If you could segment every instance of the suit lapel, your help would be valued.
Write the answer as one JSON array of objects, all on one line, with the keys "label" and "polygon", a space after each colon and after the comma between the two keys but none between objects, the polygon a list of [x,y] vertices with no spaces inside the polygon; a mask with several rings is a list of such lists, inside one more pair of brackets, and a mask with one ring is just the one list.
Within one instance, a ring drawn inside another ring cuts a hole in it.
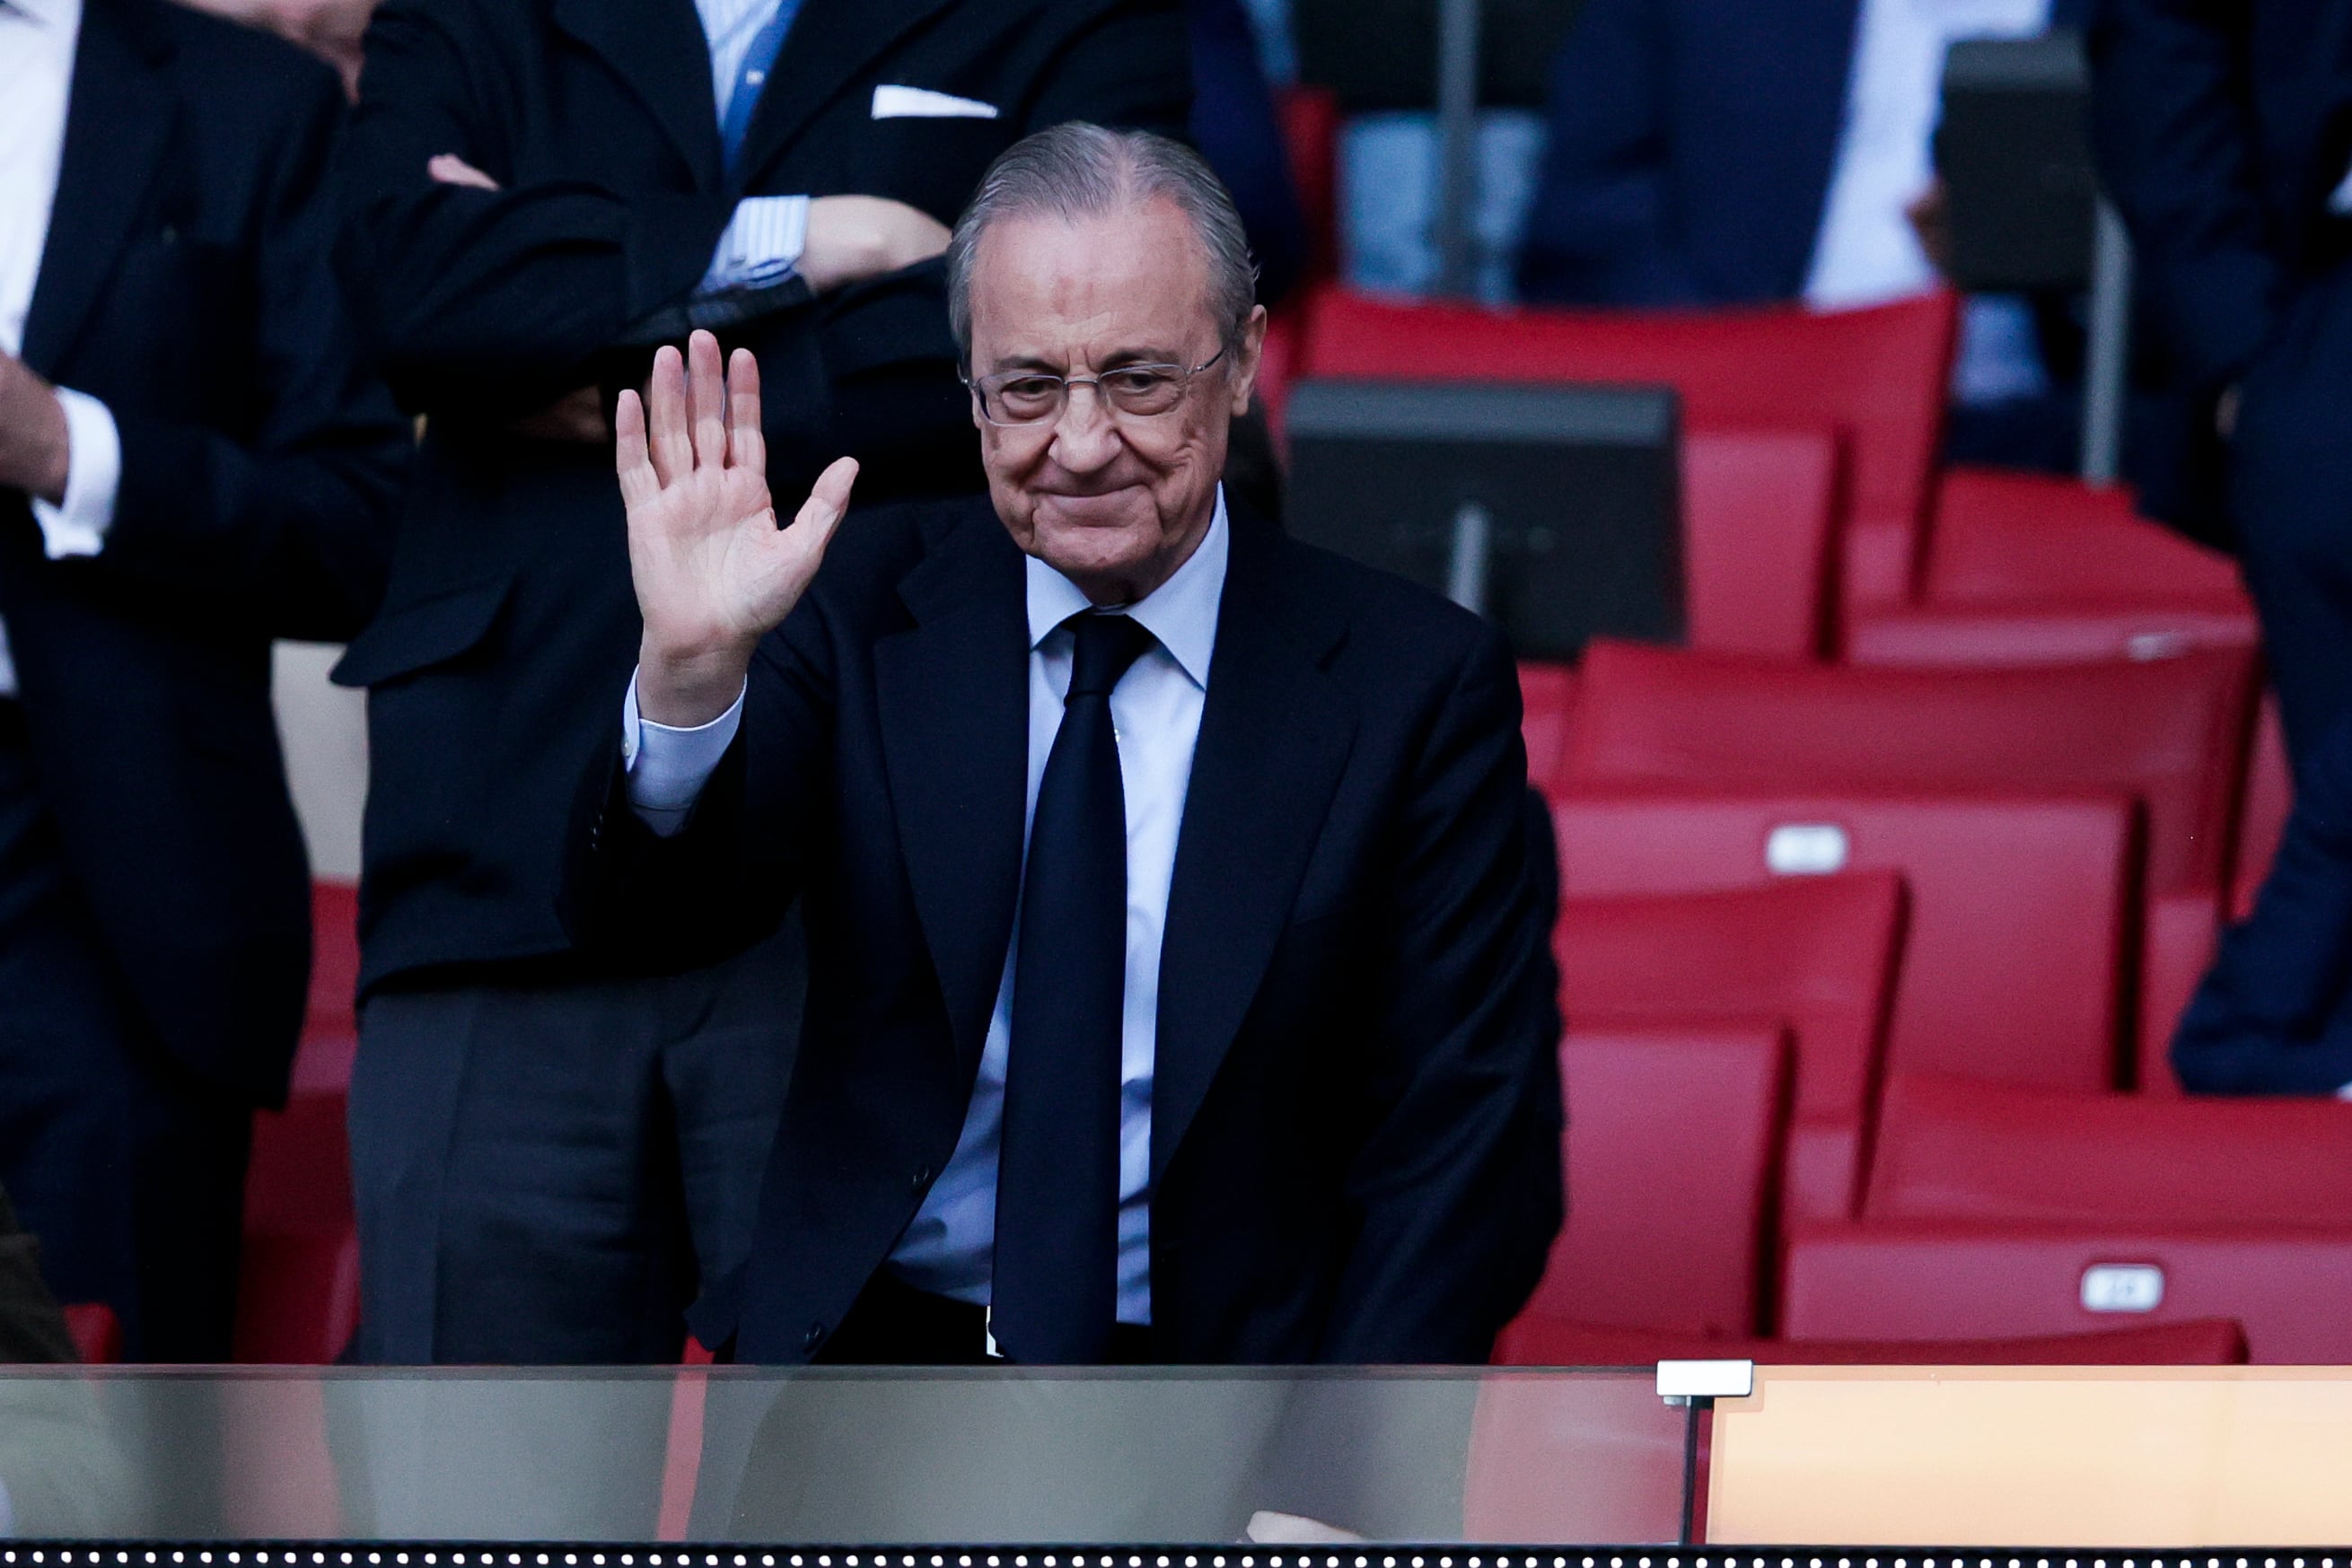
[{"label": "suit lapel", "polygon": [[978,1063],[1008,950],[1020,883],[1027,779],[1028,643],[1023,558],[983,500],[974,505],[900,585],[900,595],[919,624],[882,641],[876,649],[877,693],[887,769],[919,916],[944,995],[961,1068],[967,1079]]},{"label": "suit lapel", "polygon": [[720,183],[720,147],[709,50],[698,13],[689,0],[659,0],[649,5],[614,4],[613,0],[555,0],[552,14],[556,25],[595,54],[645,103],[691,171],[698,189],[717,190]]},{"label": "suit lapel", "polygon": [[23,358],[43,375],[55,377],[89,316],[146,205],[144,198],[163,159],[177,110],[168,69],[173,44],[147,0],[88,0],[77,45],[56,200],[24,335]]},{"label": "suit lapel", "polygon": [[1348,700],[1319,666],[1345,632],[1334,616],[1286,595],[1279,568],[1285,543],[1269,528],[1236,514],[1210,680],[1178,845],[1163,941],[1153,1094],[1152,1172],[1156,1182],[1197,1111],[1256,993],[1285,926],[1352,746],[1355,721]]},{"label": "suit lapel", "polygon": [[766,167],[847,84],[857,78],[882,52],[903,42],[953,0],[803,0],[749,126],[738,170],[740,188],[754,190]]}]

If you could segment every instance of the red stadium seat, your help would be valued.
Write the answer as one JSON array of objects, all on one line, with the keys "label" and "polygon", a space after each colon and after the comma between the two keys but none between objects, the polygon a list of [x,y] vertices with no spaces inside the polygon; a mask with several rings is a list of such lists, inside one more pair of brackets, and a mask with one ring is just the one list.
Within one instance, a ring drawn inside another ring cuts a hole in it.
[{"label": "red stadium seat", "polygon": [[2294,788],[2275,695],[2266,692],[2260,707],[2237,842],[2230,898],[2231,918],[2242,919],[2249,915],[2278,849],[2293,804]]},{"label": "red stadium seat", "polygon": [[1905,894],[1896,874],[1881,873],[1847,876],[1792,878],[1754,888],[1696,894],[1564,899],[1555,938],[1565,1009],[1572,1029],[1584,1018],[1779,1020],[1792,1031],[1796,1059],[1791,1115],[1780,1186],[1783,1219],[1844,1218],[1854,1213],[1899,962]]},{"label": "red stadium seat", "polygon": [[1785,1131],[1789,1069],[1786,1038],[1778,1024],[1664,1024],[1571,1023],[1561,1047],[1560,1062],[1570,1129],[1564,1140],[1570,1213],[1528,1311],[1601,1324],[1660,1329],[1701,1335],[1751,1333],[1763,1301],[1771,1176]]},{"label": "red stadium seat", "polygon": [[119,1320],[110,1306],[99,1302],[68,1304],[61,1309],[78,1358],[85,1364],[110,1364],[120,1362],[121,1350],[121,1333]]},{"label": "red stadium seat", "polygon": [[2135,841],[2133,807],[2119,796],[2010,797],[1820,791],[1812,794],[1586,788],[1566,789],[1554,804],[1564,896],[1578,897],[1754,886],[1790,872],[1896,871],[1910,889],[1908,925],[1887,1055],[1890,1064],[2087,1090],[2112,1083],[2120,1030],[2121,941]]},{"label": "red stadium seat", "polygon": [[1968,1219],[2152,1224],[2183,1227],[2334,1227],[2352,1230],[2352,1107],[2329,1099],[2151,1099],[2145,1096],[2050,1092],[1948,1078],[1899,1073],[1890,1078],[1884,1100],[1864,1213],[1868,1219]]},{"label": "red stadium seat", "polygon": [[317,882],[312,884],[312,961],[304,1031],[294,1061],[292,1088],[295,1092],[344,1093],[348,1089],[357,1040],[354,1009],[360,967],[357,929],[357,888],[349,883]]},{"label": "red stadium seat", "polygon": [[330,1364],[341,1354],[355,1328],[358,1315],[358,1254],[342,1094],[296,1093],[283,1111],[257,1113],[247,1183],[235,1354],[240,1363]]},{"label": "red stadium seat", "polygon": [[2131,1086],[2145,1093],[2170,1096],[2181,1092],[2168,1058],[2171,1036],[2212,961],[2219,944],[2222,915],[2222,895],[2211,890],[2184,890],[2149,895],[2147,903],[2137,1011],[2137,1062]]},{"label": "red stadium seat", "polygon": [[2249,606],[2164,605],[2085,601],[2003,607],[1928,603],[1866,612],[1852,619],[1846,632],[1845,656],[1852,664],[1955,668],[2006,667],[2100,660],[2163,658],[2198,649],[2254,650],[2260,643],[2259,628]]},{"label": "red stadium seat", "polygon": [[1338,261],[1339,143],[1341,116],[1338,99],[1328,89],[1295,85],[1276,91],[1276,105],[1294,187],[1298,198],[1308,244],[1307,268],[1301,283],[1318,283],[1337,276]]},{"label": "red stadium seat", "polygon": [[2247,601],[2231,560],[2136,516],[2128,493],[2048,476],[1961,467],[1946,473],[1938,490],[1923,597],[1929,603],[1954,607],[2074,601],[2201,606],[2220,610],[2244,610]]},{"label": "red stadium seat", "polygon": [[1834,1340],[1684,1338],[1523,1316],[1507,1328],[1497,1341],[1492,1364],[1517,1366],[1637,1366],[1672,1359],[1743,1359],[1772,1365],[2226,1365],[2245,1364],[2249,1352],[2243,1329],[2232,1320],[2210,1319],[2035,1336],[1971,1340]]},{"label": "red stadium seat", "polygon": [[1842,471],[1841,449],[1832,429],[1697,428],[1686,432],[1683,448],[1684,546],[1688,643],[1711,651],[1796,657],[1815,657],[1832,647],[1832,604]]},{"label": "red stadium seat", "polygon": [[1938,296],[1863,310],[1826,313],[1781,308],[1696,314],[1514,311],[1381,301],[1328,289],[1311,300],[1304,371],[1317,376],[1659,382],[1677,387],[1688,426],[1805,423],[1834,428],[1844,441],[1852,466],[1841,591],[1848,608],[1904,602],[1915,591],[1957,317],[1954,298]]},{"label": "red stadium seat", "polygon": [[1529,783],[1548,795],[1557,784],[1577,687],[1576,670],[1567,665],[1522,663],[1518,667],[1523,706],[1523,737],[1528,755]]},{"label": "red stadium seat", "polygon": [[2242,1323],[2256,1363],[2343,1364],[2352,1360],[2352,1229],[2033,1225],[1992,1221],[1928,1220],[1811,1226],[1793,1238],[1787,1251],[1780,1325],[1790,1337],[1811,1339],[1979,1339],[2070,1333],[2128,1323],[2155,1324],[2224,1317]]},{"label": "red stadium seat", "polygon": [[2220,889],[2228,862],[2223,852],[2234,825],[2253,696],[2252,656],[2214,651],[2141,664],[2063,664],[2017,670],[1925,671],[1805,665],[1601,642],[1589,651],[1581,674],[1578,724],[1568,747],[1566,777],[1572,782],[1819,789],[1842,785],[1923,789],[2111,790],[2136,795],[2149,814],[2148,887],[2155,892]]}]

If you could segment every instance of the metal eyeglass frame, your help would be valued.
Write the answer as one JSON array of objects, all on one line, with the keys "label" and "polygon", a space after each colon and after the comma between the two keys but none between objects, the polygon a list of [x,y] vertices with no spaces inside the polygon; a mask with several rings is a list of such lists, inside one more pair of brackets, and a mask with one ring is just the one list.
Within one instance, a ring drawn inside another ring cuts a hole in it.
[{"label": "metal eyeglass frame", "polygon": [[[1224,359],[1230,350],[1223,347],[1208,360],[1189,369],[1174,363],[1145,363],[1124,365],[1091,377],[1062,377],[1040,371],[1012,372],[1001,377],[973,378],[960,369],[959,381],[978,398],[983,420],[998,428],[1032,429],[1054,423],[1066,408],[1071,389],[1083,385],[1094,388],[1098,404],[1108,413],[1118,418],[1152,419],[1164,417],[1183,406],[1195,378]],[[1175,371],[1181,381],[1178,398],[1166,409],[1145,414],[1124,410],[1102,392],[1100,383],[1105,377],[1139,371]],[[1005,420],[997,418],[991,410],[992,395],[983,383],[1033,378],[1057,382],[1063,391],[1053,410],[1031,420]]]}]

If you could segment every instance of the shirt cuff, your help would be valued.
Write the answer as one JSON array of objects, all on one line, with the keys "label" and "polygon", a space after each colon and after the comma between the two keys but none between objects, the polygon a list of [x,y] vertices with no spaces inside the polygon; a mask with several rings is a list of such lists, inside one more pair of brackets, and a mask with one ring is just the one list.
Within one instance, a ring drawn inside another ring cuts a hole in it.
[{"label": "shirt cuff", "polygon": [[742,691],[726,712],[703,726],[680,728],[641,718],[635,678],[634,673],[624,702],[623,758],[629,803],[639,818],[660,837],[677,833],[740,728],[744,703]]},{"label": "shirt cuff", "polygon": [[55,504],[36,497],[31,505],[49,559],[99,555],[114,517],[121,471],[121,448],[119,429],[108,406],[94,396],[59,386],[54,391],[66,418],[68,438],[68,472],[62,501]]},{"label": "shirt cuff", "polygon": [[707,294],[769,287],[791,276],[803,252],[812,198],[805,195],[751,196],[739,203],[715,249],[713,259],[698,292]]}]

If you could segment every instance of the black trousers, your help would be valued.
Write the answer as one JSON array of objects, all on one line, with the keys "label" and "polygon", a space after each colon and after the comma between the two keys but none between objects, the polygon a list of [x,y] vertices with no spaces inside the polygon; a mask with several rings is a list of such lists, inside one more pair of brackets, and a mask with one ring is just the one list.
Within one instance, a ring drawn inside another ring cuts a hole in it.
[{"label": "black trousers", "polygon": [[349,1113],[362,1255],[361,1359],[375,1364],[604,1364],[674,1363],[685,1342],[684,1312],[706,1279],[723,1278],[746,1256],[797,1035],[805,982],[805,952],[795,919],[775,936],[724,965],[672,977],[524,978],[379,991],[363,1003]]},{"label": "black trousers", "polygon": [[2257,605],[2291,757],[2298,771],[2330,730],[2352,720],[2352,257],[2300,283],[2275,331],[2244,380],[2240,413],[2229,459],[2229,500],[2242,549],[2245,579]]},{"label": "black trousers", "polygon": [[236,1094],[195,1077],[167,1056],[132,1003],[64,867],[25,742],[24,714],[13,700],[0,698],[0,1180],[26,1228],[39,1239],[42,1271],[54,1295],[66,1303],[105,1302],[120,1318],[128,1360],[216,1363],[230,1360],[251,1110]]}]

